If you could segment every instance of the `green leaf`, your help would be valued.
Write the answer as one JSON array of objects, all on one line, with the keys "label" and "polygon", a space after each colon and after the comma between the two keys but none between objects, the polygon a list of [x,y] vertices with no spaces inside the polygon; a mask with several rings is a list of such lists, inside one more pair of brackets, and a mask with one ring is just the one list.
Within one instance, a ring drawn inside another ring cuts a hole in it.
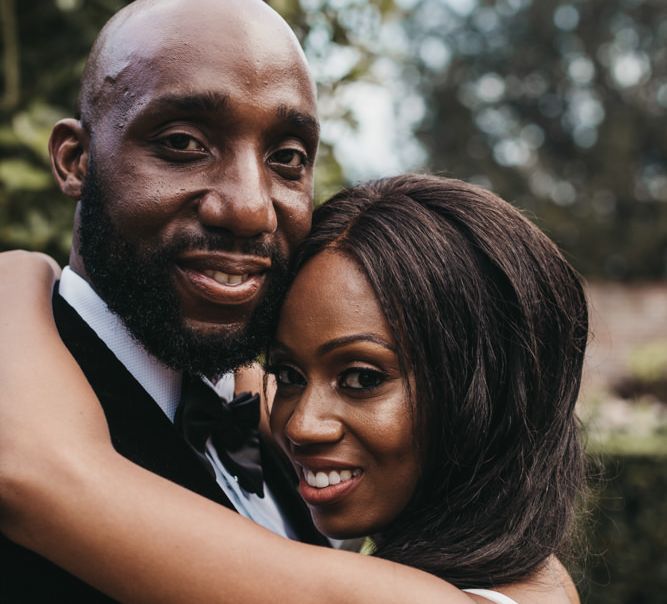
[{"label": "green leaf", "polygon": [[43,102],[36,101],[26,110],[16,115],[12,121],[12,126],[18,140],[27,147],[29,148],[47,163],[49,158],[48,149],[48,142],[54,123],[64,116],[61,111]]},{"label": "green leaf", "polygon": [[22,159],[8,159],[0,162],[0,182],[10,191],[40,191],[48,189],[52,186],[52,180],[50,172],[44,168],[34,166]]}]

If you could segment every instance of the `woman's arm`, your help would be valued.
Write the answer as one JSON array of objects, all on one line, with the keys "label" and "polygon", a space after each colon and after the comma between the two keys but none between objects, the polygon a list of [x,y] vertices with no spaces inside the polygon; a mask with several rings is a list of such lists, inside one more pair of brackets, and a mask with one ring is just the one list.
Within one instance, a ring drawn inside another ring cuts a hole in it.
[{"label": "woman's arm", "polygon": [[[61,271],[52,259],[42,254],[20,251],[0,253],[0,378],[2,401],[0,408],[0,481],[12,476],[16,468],[41,470],[41,462],[45,456],[37,445],[43,441],[47,448],[53,442],[66,442],[74,435],[80,436],[82,443],[110,444],[110,440],[104,415],[99,405],[82,405],[75,407],[63,396],[65,392],[75,400],[84,400],[90,389],[78,366],[60,339],[53,319],[51,303],[53,286]],[[11,490],[0,489],[1,503]],[[59,376],[59,382],[48,383],[52,376]],[[66,388],[57,396],[58,388]]]},{"label": "woman's arm", "polygon": [[[377,559],[291,542],[268,532],[238,515],[135,466],[114,454],[101,452],[79,463],[58,461],[45,467],[43,480],[24,483],[20,494],[34,501],[28,512],[15,515],[16,528],[9,532],[27,547],[35,550],[121,601],[144,602],[228,602],[265,603],[279,595],[281,600],[289,602],[411,602],[416,597],[419,602],[470,602],[465,595],[437,579],[414,570]],[[46,472],[51,486],[46,485]]]},{"label": "woman's arm", "polygon": [[113,450],[104,416],[91,388],[59,337],[51,315],[51,290],[55,274],[53,268],[34,255],[26,253],[0,254],[0,493],[0,530],[13,540],[40,553],[118,600],[137,602],[226,602],[263,603],[276,598],[295,603],[318,602],[471,602],[470,598],[455,588],[421,571],[377,559],[291,542],[262,529],[246,519],[129,462]]}]

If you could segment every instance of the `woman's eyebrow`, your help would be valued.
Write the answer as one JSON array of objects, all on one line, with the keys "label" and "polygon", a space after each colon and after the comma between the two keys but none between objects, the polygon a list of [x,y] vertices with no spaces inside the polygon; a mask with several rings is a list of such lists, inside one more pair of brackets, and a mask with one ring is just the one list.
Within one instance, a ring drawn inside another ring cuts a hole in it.
[{"label": "woman's eyebrow", "polygon": [[283,355],[292,353],[291,349],[288,346],[277,340],[273,340],[269,348],[269,355],[278,354],[283,354]]},{"label": "woman's eyebrow", "polygon": [[[373,333],[361,333],[347,336],[342,336],[328,341],[319,346],[316,351],[317,355],[321,356],[338,348],[352,343],[361,342],[370,342],[380,346],[396,354],[396,347],[382,338]],[[277,354],[292,355],[294,354],[291,348],[278,340],[274,340],[270,348],[270,354]]]},{"label": "woman's eyebrow", "polygon": [[353,334],[348,336],[344,336],[330,340],[318,347],[317,352],[319,355],[323,355],[339,347],[349,344],[359,342],[370,342],[376,344],[385,348],[392,352],[396,352],[395,346],[375,334],[369,333],[362,333],[358,334]]}]

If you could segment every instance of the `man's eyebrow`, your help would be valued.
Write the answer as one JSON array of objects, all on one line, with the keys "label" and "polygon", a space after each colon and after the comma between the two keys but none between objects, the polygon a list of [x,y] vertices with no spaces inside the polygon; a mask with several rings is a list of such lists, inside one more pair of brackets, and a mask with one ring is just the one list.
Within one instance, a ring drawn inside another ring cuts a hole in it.
[{"label": "man's eyebrow", "polygon": [[207,91],[207,92],[188,94],[167,94],[157,98],[149,104],[148,110],[152,112],[161,112],[176,111],[186,113],[213,113],[225,111],[228,105],[229,99],[228,95],[215,91]]},{"label": "man's eyebrow", "polygon": [[294,128],[308,131],[308,134],[314,138],[319,138],[320,128],[318,119],[314,115],[296,109],[283,104],[278,107],[277,114],[281,121],[286,123]]}]

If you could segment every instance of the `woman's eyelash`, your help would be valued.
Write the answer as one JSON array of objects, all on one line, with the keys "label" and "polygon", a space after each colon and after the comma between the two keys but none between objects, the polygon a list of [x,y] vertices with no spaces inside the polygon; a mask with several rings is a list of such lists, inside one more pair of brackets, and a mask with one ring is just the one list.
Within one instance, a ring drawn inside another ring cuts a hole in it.
[{"label": "woman's eyelash", "polygon": [[[378,369],[366,367],[350,367],[339,374],[338,382],[340,386],[348,390],[365,391],[379,387],[390,378],[386,372]],[[302,385],[306,380],[299,371],[290,365],[280,364],[269,364],[264,367],[265,372],[274,376],[278,385],[289,386]]]},{"label": "woman's eyelash", "polygon": [[[354,390],[369,390],[378,387],[388,379],[388,374],[381,370],[373,368],[363,367],[351,367],[343,372],[340,379],[341,385],[346,388]],[[350,379],[356,375],[356,380]]]},{"label": "woman's eyelash", "polygon": [[279,364],[277,365],[269,365],[265,367],[265,371],[270,374],[274,375],[275,378],[278,385],[302,385],[305,381],[305,379],[299,371],[290,365]]}]

